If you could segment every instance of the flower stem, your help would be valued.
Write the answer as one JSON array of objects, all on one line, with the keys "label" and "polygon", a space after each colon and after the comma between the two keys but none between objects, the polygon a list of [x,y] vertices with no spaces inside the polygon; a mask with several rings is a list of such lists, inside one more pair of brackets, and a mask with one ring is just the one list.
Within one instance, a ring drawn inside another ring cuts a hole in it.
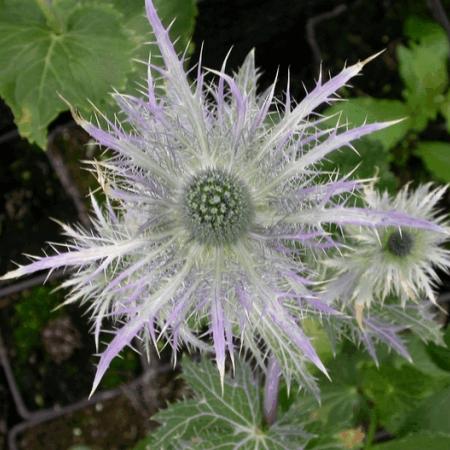
[{"label": "flower stem", "polygon": [[265,423],[270,426],[275,422],[277,413],[279,389],[279,384],[280,380],[281,370],[277,360],[272,354],[269,359],[266,376],[264,391],[264,402],[263,406]]},{"label": "flower stem", "polygon": [[377,420],[378,420],[376,412],[373,405],[370,414],[370,420],[367,432],[366,439],[364,447],[364,450],[369,450],[372,448],[372,444],[374,440],[375,434],[377,427]]}]

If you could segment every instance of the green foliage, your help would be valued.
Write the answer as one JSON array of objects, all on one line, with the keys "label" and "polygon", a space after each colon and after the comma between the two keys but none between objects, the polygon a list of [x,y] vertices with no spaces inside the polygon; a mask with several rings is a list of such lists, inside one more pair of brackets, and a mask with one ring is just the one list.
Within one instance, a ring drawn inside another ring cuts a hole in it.
[{"label": "green foliage", "polygon": [[[44,0],[0,0],[0,60],[5,61],[0,72],[0,94],[12,109],[20,134],[41,147],[46,148],[47,126],[63,111],[68,109],[66,101],[86,115],[92,114],[91,102],[101,109],[114,112],[109,94],[114,89],[121,90],[125,88],[136,91],[138,82],[144,80],[146,71],[145,65],[136,63],[135,59],[147,61],[150,48],[143,44],[152,40],[150,28],[144,14],[144,2],[140,0],[82,0],[78,2],[67,0],[55,0],[51,3]],[[176,15],[179,19],[171,32],[181,37],[179,44],[184,47],[192,32],[196,12],[194,0],[161,0],[156,3],[163,21],[168,25]],[[155,46],[150,49],[155,53]]]},{"label": "green foliage", "polygon": [[390,167],[394,161],[397,167],[406,167],[412,154],[422,159],[426,168],[437,181],[450,182],[450,143],[436,141],[430,142],[417,140],[417,133],[425,130],[429,121],[437,119],[439,112],[446,121],[447,128],[450,132],[450,91],[448,91],[448,68],[449,42],[445,32],[438,24],[416,17],[410,17],[405,21],[404,32],[408,39],[408,46],[398,45],[397,52],[399,74],[404,84],[403,101],[391,99],[377,99],[369,97],[354,98],[344,102],[339,102],[326,109],[325,115],[336,114],[326,125],[340,123],[347,123],[353,126],[362,124],[366,120],[370,122],[391,120],[404,118],[402,122],[373,134],[354,144],[360,156],[348,152],[335,153],[331,156],[329,167],[336,166],[344,173],[358,166],[355,175],[362,178],[373,176],[376,171],[380,180],[379,189],[394,190],[397,184]]},{"label": "green foliage", "polygon": [[447,329],[444,335],[444,342],[445,346],[440,346],[433,344],[429,344],[427,347],[427,352],[430,357],[436,366],[445,371],[450,373],[450,328]]},{"label": "green foliage", "polygon": [[[430,355],[430,349],[450,352],[447,348],[434,345],[426,345],[414,336],[409,336],[408,341],[414,361],[413,365],[398,357],[386,353],[378,349],[380,363],[379,367],[365,354],[346,344],[339,351],[334,361],[327,364],[332,381],[327,380],[323,375],[318,378],[321,392],[321,405],[317,404],[311,396],[304,394],[298,396],[292,401],[294,406],[309,412],[312,422],[303,421],[306,430],[316,435],[308,444],[307,449],[322,448],[324,435],[327,442],[325,448],[334,448],[330,438],[334,436],[334,445],[343,445],[342,437],[350,430],[366,430],[368,445],[372,442],[373,436],[368,429],[385,429],[395,437],[388,449],[398,449],[393,444],[399,442],[399,450],[410,433],[420,433],[419,437],[430,431],[450,434],[449,420],[447,416],[437,417],[450,407],[450,373],[439,368]],[[440,353],[442,360],[449,355]],[[426,421],[424,417],[429,411],[429,417]],[[370,446],[371,449],[379,448]],[[447,442],[439,440],[435,442]]]},{"label": "green foliage", "polygon": [[444,386],[449,378],[449,373],[439,367],[430,353],[434,351],[430,349],[436,349],[445,351],[445,347],[443,346],[432,343],[425,345],[419,337],[413,335],[408,337],[408,349],[412,357],[415,368],[421,372],[430,376],[437,381],[441,381]]},{"label": "green foliage", "polygon": [[450,434],[450,415],[442,412],[448,412],[450,409],[450,388],[448,387],[436,392],[418,405],[407,418],[401,430],[403,433],[408,432],[413,432],[419,430],[425,430],[436,433],[442,432]]},{"label": "green foliage", "polygon": [[422,159],[427,169],[434,177],[436,179],[443,182],[450,182],[450,142],[434,141],[420,141],[416,147],[414,153]]},{"label": "green foliage", "polygon": [[400,428],[408,414],[424,399],[433,393],[437,386],[432,377],[421,372],[415,368],[410,364],[404,364],[399,367],[388,364],[382,364],[379,369],[373,367],[365,370],[363,383],[365,396],[373,403],[380,424],[388,431],[395,434]]},{"label": "green foliage", "polygon": [[449,43],[445,31],[436,24],[413,17],[406,20],[405,32],[411,39],[408,47],[402,46],[397,46],[397,55],[399,63],[399,71],[405,86],[403,94],[410,113],[411,125],[414,130],[421,131],[426,127],[428,120],[434,119],[444,99],[443,95],[448,84],[447,60],[449,51]]},{"label": "green foliage", "polygon": [[[387,450],[447,448],[450,436],[450,421],[446,412],[450,407],[450,372],[448,365],[450,349],[432,344],[425,344],[415,336],[406,336],[414,361],[414,365],[397,356],[391,355],[381,347],[377,349],[380,366],[378,367],[367,354],[346,343],[339,348],[335,358],[327,362],[331,383],[323,374],[317,374],[322,398],[320,403],[309,393],[292,389],[288,396],[286,387],[282,386],[277,420],[270,428],[264,423],[261,411],[261,393],[248,365],[238,361],[235,378],[225,377],[223,394],[216,366],[207,359],[198,364],[183,360],[183,375],[194,397],[174,404],[152,417],[162,425],[133,450],[144,450],[158,448],[163,450],[224,448],[231,450],[239,442],[245,442],[242,448],[298,448],[302,443],[306,450],[330,450],[355,449]],[[394,440],[375,446],[374,436],[377,429],[383,429],[392,434]],[[450,331],[446,331],[444,341],[450,344]],[[328,356],[330,351],[325,347],[324,354]]]},{"label": "green foliage", "polygon": [[[307,449],[323,448],[331,450],[345,448],[360,448],[359,446],[351,447],[345,445],[345,434],[355,429],[359,419],[367,413],[367,400],[362,396],[359,384],[359,377],[363,362],[356,353],[343,352],[327,365],[332,381],[321,377],[320,387],[321,391],[321,401],[320,405],[312,396],[305,394],[299,395],[295,400],[292,409],[296,408],[304,414],[308,414],[309,422],[305,424],[305,428],[314,435],[308,444]],[[360,439],[365,438],[363,433]]]},{"label": "green foliage", "polygon": [[301,416],[281,417],[270,429],[264,425],[261,410],[261,405],[258,385],[253,378],[250,367],[238,361],[234,378],[225,377],[223,392],[216,366],[205,359],[197,365],[184,358],[183,363],[183,374],[188,386],[194,391],[194,398],[173,404],[156,414],[153,418],[162,424],[156,431],[134,449],[143,450],[157,448],[163,450],[183,448],[196,450],[218,448],[229,449],[233,448],[252,449],[259,448],[282,449],[299,448],[306,442],[305,435],[301,428]]}]

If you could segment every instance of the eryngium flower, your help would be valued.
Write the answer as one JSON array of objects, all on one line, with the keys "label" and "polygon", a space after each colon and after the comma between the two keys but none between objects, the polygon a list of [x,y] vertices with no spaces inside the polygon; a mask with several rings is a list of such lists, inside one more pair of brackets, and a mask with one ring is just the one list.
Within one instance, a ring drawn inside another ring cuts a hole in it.
[{"label": "eryngium flower", "polygon": [[[146,9],[165,67],[150,64],[145,99],[115,94],[124,121],[107,121],[106,130],[80,119],[80,124],[102,145],[112,150],[112,159],[98,163],[99,180],[108,201],[102,210],[93,199],[93,231],[63,226],[70,241],[65,252],[41,258],[6,275],[4,280],[40,270],[67,267],[74,269],[62,286],[71,289],[66,302],[89,302],[94,324],[97,346],[105,318],[116,320],[115,336],[101,355],[93,388],[97,387],[111,360],[137,336],[148,344],[164,335],[176,350],[181,342],[206,350],[210,349],[200,331],[212,335],[218,368],[223,380],[226,352],[233,358],[233,337],[239,334],[241,344],[251,351],[263,367],[267,353],[273,353],[288,381],[294,376],[314,390],[314,383],[304,364],[309,361],[326,371],[301,326],[301,318],[309,312],[328,313],[331,309],[312,296],[304,281],[312,273],[302,262],[302,256],[313,247],[334,245],[324,228],[330,223],[367,226],[408,225],[427,228],[436,226],[399,214],[344,206],[341,201],[358,187],[358,182],[336,179],[317,185],[320,162],[333,150],[350,146],[353,140],[388,126],[394,122],[368,124],[352,129],[322,127],[327,119],[314,114],[315,107],[333,100],[336,91],[357,74],[368,60],[346,68],[325,83],[320,77],[316,86],[298,105],[291,100],[288,87],[284,103],[274,99],[275,83],[260,96],[257,92],[257,74],[252,51],[235,77],[210,70],[218,79],[216,84],[206,83],[204,70],[198,65],[196,80],[191,84],[151,1],[146,0]],[[164,86],[165,94],[161,95],[155,85]]]},{"label": "eryngium flower", "polygon": [[[417,302],[427,299],[436,304],[434,289],[439,281],[437,270],[447,271],[450,266],[450,252],[442,246],[448,239],[448,232],[438,232],[405,226],[391,227],[380,229],[346,226],[344,230],[349,238],[350,251],[327,262],[338,270],[339,276],[329,285],[327,296],[339,297],[343,302],[356,302],[360,315],[363,307],[370,306],[374,300],[383,303],[388,296],[394,296],[399,299],[403,308],[408,300]],[[444,231],[449,229],[444,216],[439,214],[436,205],[446,191],[447,187],[432,188],[431,184],[424,184],[412,192],[406,185],[393,199],[386,193],[380,194],[371,187],[366,187],[364,198],[369,207],[378,210],[403,212],[411,216],[433,223]]]}]

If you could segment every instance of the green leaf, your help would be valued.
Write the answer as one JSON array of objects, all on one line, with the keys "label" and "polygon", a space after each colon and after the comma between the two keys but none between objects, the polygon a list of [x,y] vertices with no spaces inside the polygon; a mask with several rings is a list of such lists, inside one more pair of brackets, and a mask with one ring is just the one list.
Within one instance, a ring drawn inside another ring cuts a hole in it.
[{"label": "green leaf", "polygon": [[450,434],[420,433],[415,433],[401,439],[397,439],[381,444],[376,445],[370,448],[374,450],[442,450],[450,448]]},{"label": "green leaf", "polygon": [[450,182],[450,143],[438,141],[420,141],[415,149],[414,153],[422,159],[426,167],[436,180],[446,182]]},{"label": "green leaf", "polygon": [[414,410],[411,413],[401,430],[402,433],[408,433],[420,431],[428,431],[437,433],[442,432],[450,434],[450,415],[447,413],[450,409],[450,387],[449,387],[437,392],[426,399]]},{"label": "green leaf", "polygon": [[[322,381],[320,385],[321,391],[321,406],[316,405],[316,414],[317,420],[321,421],[325,424],[335,424],[339,428],[350,427],[356,413],[364,407],[364,402],[358,389],[361,366],[364,360],[359,353],[348,354],[345,352],[341,352],[336,359],[333,360],[327,365],[332,382],[321,377]],[[310,400],[310,407],[313,408],[314,404]]]},{"label": "green leaf", "polygon": [[375,368],[370,368],[365,370],[363,376],[363,390],[366,396],[374,403],[377,415],[380,419],[380,424],[392,433],[396,433],[401,427],[412,410],[424,399],[431,394],[436,387],[439,386],[439,382],[418,370],[414,366],[404,364],[399,367],[384,363],[379,369]]},{"label": "green leaf", "polygon": [[197,365],[184,358],[183,363],[183,376],[194,393],[195,399],[185,400],[171,405],[166,409],[157,413],[153,418],[162,424],[159,429],[138,445],[135,450],[159,448],[164,450],[179,448],[193,449],[230,448],[252,449],[257,448],[283,449],[298,448],[305,444],[306,439],[297,416],[289,416],[289,420],[283,420],[283,416],[268,429],[264,426],[261,411],[261,405],[258,385],[253,378],[251,370],[247,365],[237,361],[235,378],[225,377],[223,392],[216,367],[209,361],[205,359]]},{"label": "green leaf", "polygon": [[130,69],[130,61],[132,44],[121,24],[119,15],[111,7],[99,5],[92,2],[82,3],[63,1],[55,1],[51,7],[47,6],[46,11],[41,10],[36,1],[26,0],[3,0],[0,10],[0,60],[5,62],[0,73],[0,94],[6,101],[13,111],[16,123],[22,136],[44,148],[46,148],[47,126],[60,112],[68,109],[66,104],[60,99],[59,94],[76,107],[83,108],[88,107],[88,99],[96,103],[109,92],[112,87],[121,88],[125,81],[125,75]]},{"label": "green leaf", "polygon": [[440,27],[433,23],[414,18],[406,22],[406,32],[415,39],[409,43],[409,47],[397,46],[397,54],[400,75],[405,85],[403,94],[409,108],[412,127],[419,132],[425,128],[428,120],[435,118],[441,104],[444,100],[443,94],[448,84],[447,62],[449,49],[448,39],[445,32]]},{"label": "green leaf", "polygon": [[[429,350],[430,344],[427,346],[417,335],[409,335],[407,341],[407,346],[413,361],[414,367],[423,373],[430,376],[436,380],[442,380],[444,384],[446,381],[450,382],[450,373],[440,368],[434,361],[434,356],[432,357]],[[435,346],[439,349],[443,347]],[[431,347],[435,347],[432,343]]]},{"label": "green leaf", "polygon": [[327,366],[328,361],[332,359],[334,355],[333,349],[329,338],[320,321],[313,318],[307,317],[302,320],[302,324],[303,330],[307,336],[309,336],[314,343],[314,347],[321,361]]},{"label": "green leaf", "polygon": [[435,364],[441,369],[447,372],[450,372],[450,327],[447,327],[444,336],[444,342],[441,346],[431,343],[426,348],[429,355],[432,359]]},{"label": "green leaf", "polygon": [[444,55],[440,55],[445,57],[446,47],[441,41],[441,38],[443,30],[436,22],[430,21],[418,16],[410,16],[405,20],[404,27],[404,32],[407,37],[412,40],[419,43],[423,43],[427,45],[436,45],[437,49],[441,51]]},{"label": "green leaf", "polygon": [[[323,164],[323,170],[333,171],[337,168],[341,174],[346,174],[356,169],[354,176],[362,179],[377,176],[379,180],[377,185],[379,189],[394,192],[397,186],[397,180],[390,168],[391,155],[389,150],[400,142],[407,134],[409,127],[409,120],[407,119],[397,124],[356,141],[354,145],[358,153],[345,149],[334,152],[328,158],[329,162]],[[405,118],[407,114],[407,109],[404,103],[396,100],[381,100],[368,97],[360,97],[337,103],[324,111],[324,115],[337,115],[324,122],[325,127],[334,126],[338,123],[347,123],[351,126],[358,126],[366,122],[386,121]]]},{"label": "green leaf", "polygon": [[305,448],[313,450],[318,448],[329,450],[348,448],[344,444],[353,434],[357,437],[364,438],[364,433],[355,428],[359,423],[361,416],[365,413],[367,405],[359,387],[361,368],[367,358],[352,347],[352,352],[340,351],[335,359],[331,360],[327,365],[332,382],[323,376],[319,377],[321,396],[320,405],[308,392],[297,396],[289,410],[288,414],[304,415],[303,423],[306,430],[314,436]]},{"label": "green leaf", "polygon": [[[377,99],[370,97],[351,98],[348,101],[336,103],[325,110],[324,115],[329,115],[342,112],[342,116],[331,119],[326,122],[326,126],[337,123],[338,119],[340,123],[347,121],[352,126],[358,126],[364,123],[365,119],[369,123],[379,121],[386,121],[406,118],[406,120],[385,129],[376,132],[367,137],[370,139],[379,141],[385,150],[392,148],[402,140],[407,133],[411,122],[407,119],[408,113],[406,106],[403,102],[397,100],[381,99]],[[358,150],[358,145],[356,142],[356,147]]]}]

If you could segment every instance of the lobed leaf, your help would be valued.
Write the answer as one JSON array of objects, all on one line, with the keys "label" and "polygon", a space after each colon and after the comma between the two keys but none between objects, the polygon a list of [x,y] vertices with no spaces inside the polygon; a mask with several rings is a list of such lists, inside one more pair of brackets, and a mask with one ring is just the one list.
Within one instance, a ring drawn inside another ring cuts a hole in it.
[{"label": "lobed leaf", "polygon": [[12,109],[19,132],[31,142],[37,143],[41,148],[46,148],[47,126],[67,107],[60,95],[76,107],[88,107],[88,100],[98,103],[113,87],[120,88],[124,86],[125,75],[130,69],[130,63],[132,44],[120,20],[120,15],[110,7],[93,3],[84,3],[57,1],[49,8],[46,15],[36,2],[29,0],[4,0],[0,12],[0,59],[3,63],[0,75],[0,94]]},{"label": "lobed leaf", "polygon": [[268,429],[263,422],[258,384],[254,379],[250,368],[247,364],[238,362],[234,377],[225,376],[223,391],[217,369],[211,362],[205,359],[197,364],[184,358],[183,363],[183,374],[187,383],[194,393],[194,399],[186,400],[173,404],[155,415],[154,419],[161,423],[160,427],[134,450],[154,449],[213,449],[217,448],[226,449],[238,448],[243,449],[262,449],[287,450],[293,448],[302,449],[307,440],[307,436],[302,430],[299,416],[293,416],[286,422],[282,418]]},{"label": "lobed leaf", "polygon": [[[148,44],[152,41],[151,29],[145,16],[144,0],[83,0],[76,2],[65,0],[56,0],[46,7],[45,3],[32,0],[1,0],[0,5],[0,59],[2,66],[0,73],[0,94],[13,111],[15,121],[21,135],[45,150],[47,142],[47,127],[61,112],[69,109],[62,97],[84,115],[91,116],[94,111],[92,104],[111,118],[117,110],[110,94],[113,90],[124,91],[130,94],[139,94],[145,84],[148,56],[152,53],[152,63],[157,65],[161,63],[157,46]],[[163,22],[168,25],[176,18],[170,34],[173,39],[179,37],[177,48],[180,52],[185,50],[193,31],[196,13],[196,4],[194,0],[160,0],[155,2]]]}]

